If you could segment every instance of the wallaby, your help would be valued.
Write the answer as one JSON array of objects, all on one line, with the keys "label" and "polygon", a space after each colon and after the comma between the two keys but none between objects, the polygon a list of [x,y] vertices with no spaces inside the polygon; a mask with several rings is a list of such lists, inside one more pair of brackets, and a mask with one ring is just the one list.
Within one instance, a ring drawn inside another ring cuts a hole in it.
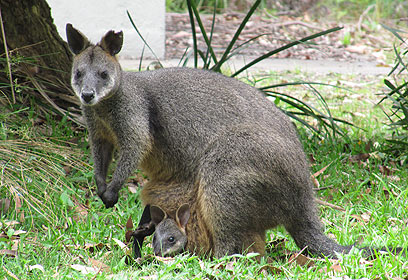
[{"label": "wallaby", "polygon": [[[155,227],[155,231],[153,235],[153,246],[155,255],[166,257],[173,256],[184,251],[188,251],[192,253],[196,253],[208,256],[212,256],[213,252],[213,248],[207,232],[204,228],[200,228],[200,223],[197,219],[197,210],[193,207],[191,210],[189,204],[182,204],[177,210],[175,216],[171,216],[159,207],[154,205],[150,206],[151,220]],[[264,240],[252,240],[250,235],[244,239],[243,248],[248,251],[254,251],[262,254],[265,248],[265,244]],[[188,222],[191,216],[195,217],[194,221]]]},{"label": "wallaby", "polygon": [[[94,163],[94,175],[99,194],[106,207],[113,207],[118,200],[118,192],[134,170],[140,167],[150,180],[143,188],[141,198],[144,204],[158,205],[168,213],[177,211],[179,206],[194,198],[199,224],[205,231],[215,257],[239,253],[246,249],[247,241],[264,244],[266,230],[279,225],[284,226],[300,248],[306,248],[311,253],[329,256],[349,252],[351,246],[341,246],[323,234],[316,208],[308,164],[295,128],[287,116],[255,88],[237,80],[210,71],[185,68],[172,68],[141,72],[123,72],[115,56],[123,45],[123,32],[108,31],[98,44],[94,45],[80,32],[67,23],[66,29],[69,47],[74,54],[71,84],[81,102],[83,112],[88,128]],[[115,147],[118,149],[118,160],[110,184],[105,182]]]},{"label": "wallaby", "polygon": [[188,204],[184,204],[180,206],[176,213],[176,217],[172,219],[159,207],[154,205],[150,207],[151,218],[155,226],[155,231],[153,237],[153,247],[155,255],[162,256],[166,257],[175,255],[184,251],[187,245],[187,241],[186,226],[188,221],[190,217],[190,209]]}]

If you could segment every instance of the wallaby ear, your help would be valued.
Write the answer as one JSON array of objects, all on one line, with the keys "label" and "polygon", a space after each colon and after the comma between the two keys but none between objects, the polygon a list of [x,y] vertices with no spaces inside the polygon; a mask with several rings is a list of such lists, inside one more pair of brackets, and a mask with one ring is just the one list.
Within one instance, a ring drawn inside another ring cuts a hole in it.
[{"label": "wallaby ear", "polygon": [[150,213],[151,219],[155,225],[157,225],[167,217],[167,215],[160,207],[153,205],[151,205],[150,208]]},{"label": "wallaby ear", "polygon": [[122,31],[118,32],[115,32],[111,30],[112,31],[107,32],[99,44],[102,48],[104,50],[113,56],[117,54],[121,50],[123,42],[123,33]]},{"label": "wallaby ear", "polygon": [[89,40],[79,31],[74,28],[73,27],[71,23],[67,23],[66,26],[66,31],[67,39],[69,47],[74,54],[76,55],[78,54],[89,46],[90,44]]},{"label": "wallaby ear", "polygon": [[190,217],[190,209],[189,204],[182,204],[178,209],[176,213],[176,220],[178,224],[181,228],[185,229],[185,228]]}]

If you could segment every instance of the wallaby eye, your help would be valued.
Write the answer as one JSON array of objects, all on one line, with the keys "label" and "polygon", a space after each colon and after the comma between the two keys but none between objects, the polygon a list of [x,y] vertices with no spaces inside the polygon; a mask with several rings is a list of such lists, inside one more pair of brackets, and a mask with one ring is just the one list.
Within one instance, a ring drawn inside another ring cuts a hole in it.
[{"label": "wallaby eye", "polygon": [[172,243],[175,241],[175,238],[172,236],[171,235],[168,239],[169,242]]},{"label": "wallaby eye", "polygon": [[82,72],[79,70],[78,69],[75,73],[75,79],[77,80],[81,78],[82,76]]},{"label": "wallaby eye", "polygon": [[100,77],[103,79],[107,79],[108,78],[108,74],[107,71],[103,71],[100,73]]}]

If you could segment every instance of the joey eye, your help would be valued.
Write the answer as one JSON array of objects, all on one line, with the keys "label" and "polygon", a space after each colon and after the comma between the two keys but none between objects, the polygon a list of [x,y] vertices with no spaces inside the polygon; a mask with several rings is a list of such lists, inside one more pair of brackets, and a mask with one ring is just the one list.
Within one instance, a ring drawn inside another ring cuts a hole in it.
[{"label": "joey eye", "polygon": [[108,74],[107,71],[104,71],[100,72],[100,77],[103,79],[107,79],[108,78]]},{"label": "joey eye", "polygon": [[172,236],[171,235],[168,239],[168,242],[173,243],[175,240],[176,239]]},{"label": "joey eye", "polygon": [[75,73],[75,78],[76,80],[81,78],[82,76],[82,72],[79,70],[78,69]]}]

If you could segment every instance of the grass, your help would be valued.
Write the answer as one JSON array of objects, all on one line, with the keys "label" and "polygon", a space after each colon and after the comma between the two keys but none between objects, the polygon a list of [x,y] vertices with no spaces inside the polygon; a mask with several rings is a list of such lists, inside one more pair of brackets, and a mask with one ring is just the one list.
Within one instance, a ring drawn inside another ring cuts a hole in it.
[{"label": "grass", "polygon": [[[21,106],[9,110],[5,107],[0,108],[0,199],[11,201],[9,209],[2,209],[0,239],[1,279],[227,279],[337,279],[346,276],[352,279],[405,279],[408,275],[408,257],[388,255],[381,255],[375,260],[363,260],[358,250],[335,261],[328,259],[306,259],[313,262],[306,265],[300,265],[301,261],[291,259],[293,252],[299,250],[283,228],[272,229],[267,235],[270,243],[269,258],[258,263],[253,255],[240,255],[211,260],[187,254],[167,259],[153,258],[150,246],[144,246],[142,263],[127,264],[129,250],[124,246],[126,226],[129,216],[136,223],[142,211],[134,185],[142,180],[137,173],[131,178],[128,185],[122,190],[119,202],[114,209],[106,209],[94,193],[94,186],[86,132],[66,120],[40,119],[33,104],[30,108]],[[343,208],[341,212],[327,206],[319,206],[326,233],[343,245],[357,242],[357,246],[397,246],[408,247],[408,172],[405,166],[400,166],[398,160],[381,152],[388,133],[385,124],[387,120],[380,108],[373,105],[381,98],[375,94],[383,88],[379,77],[372,77],[330,74],[316,76],[300,72],[295,73],[285,72],[264,73],[269,84],[291,81],[316,80],[343,86],[352,90],[344,90],[337,87],[315,86],[324,96],[334,116],[349,120],[362,129],[346,126],[347,136],[342,138],[318,137],[300,126],[300,133],[306,152],[312,160],[311,167],[313,174],[328,166],[317,178],[321,188],[317,191],[317,197]],[[296,85],[280,89],[316,106],[320,106],[307,85]],[[258,78],[257,86],[262,86],[262,79]]]}]

